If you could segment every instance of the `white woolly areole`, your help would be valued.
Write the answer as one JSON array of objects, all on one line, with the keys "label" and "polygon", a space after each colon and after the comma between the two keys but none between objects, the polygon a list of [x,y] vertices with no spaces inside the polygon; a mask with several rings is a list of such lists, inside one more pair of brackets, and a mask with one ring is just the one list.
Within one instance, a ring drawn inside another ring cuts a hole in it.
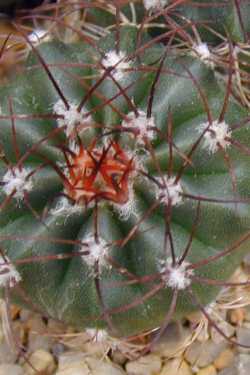
[{"label": "white woolly areole", "polygon": [[90,337],[93,341],[98,343],[102,343],[108,340],[108,335],[107,331],[103,329],[87,328],[85,331]]},{"label": "white woolly areole", "polygon": [[0,256],[0,286],[3,287],[9,286],[10,287],[14,287],[17,283],[21,281],[21,276],[16,269],[10,262],[9,258],[6,255],[5,258],[1,255]]},{"label": "white woolly areole", "polygon": [[58,115],[63,116],[63,118],[59,118],[57,119],[57,123],[59,127],[64,127],[65,125],[65,132],[67,136],[70,136],[71,134],[75,129],[78,125],[84,125],[89,126],[91,121],[91,116],[86,116],[86,111],[83,107],[79,113],[78,109],[77,111],[78,105],[73,103],[68,103],[69,105],[69,109],[66,108],[64,103],[60,98],[54,105],[53,109],[55,114]]},{"label": "white woolly areole", "polygon": [[99,242],[97,243],[94,236],[92,234],[85,239],[84,240],[84,244],[81,249],[81,251],[85,252],[89,252],[89,254],[83,255],[81,256],[83,260],[87,263],[88,266],[93,267],[97,261],[100,269],[106,265],[107,265],[107,263],[105,257],[108,253],[108,249],[107,242],[103,239],[99,237]]},{"label": "white woolly areole", "polygon": [[163,8],[166,4],[167,6],[168,1],[169,0],[143,0],[143,3],[146,10],[161,8]]},{"label": "white woolly areole", "polygon": [[231,137],[231,130],[229,129],[229,125],[224,122],[218,122],[218,120],[216,120],[212,122],[210,126],[208,122],[204,123],[200,125],[200,129],[203,131],[205,129],[209,126],[209,127],[205,134],[204,135],[204,143],[203,147],[208,149],[208,151],[212,154],[216,152],[219,148],[220,145],[223,149],[226,149],[229,145],[230,147],[230,142],[226,139]]},{"label": "white woolly areole", "polygon": [[128,127],[135,128],[137,132],[136,137],[136,142],[140,145],[144,145],[144,139],[146,138],[151,141],[155,138],[155,130],[156,126],[155,121],[153,117],[147,118],[147,116],[146,112],[139,110],[138,113],[138,117],[134,112],[130,112],[127,116],[128,119],[123,121],[122,124],[123,127]]},{"label": "white woolly areole", "polygon": [[199,44],[198,44],[193,47],[194,51],[198,54],[200,58],[206,60],[204,59],[209,59],[211,55],[210,51],[207,44],[205,43],[201,43]]},{"label": "white woolly areole", "polygon": [[197,54],[201,61],[202,61],[206,64],[212,68],[214,65],[213,61],[211,59],[211,53],[207,44],[205,43],[200,43],[198,44],[193,46],[193,50],[196,56],[197,56]]},{"label": "white woolly areole", "polygon": [[175,289],[182,290],[187,288],[191,283],[191,277],[193,274],[193,270],[191,269],[187,269],[190,264],[190,263],[185,261],[180,264],[182,265],[178,265],[178,259],[174,267],[172,264],[172,259],[168,258],[166,262],[166,264],[163,260],[161,263],[160,272],[163,272],[162,279],[166,282],[166,286],[170,288]]},{"label": "white woolly areole", "polygon": [[132,184],[129,187],[129,196],[128,201],[124,204],[119,204],[113,203],[113,205],[114,209],[118,212],[119,216],[120,219],[125,221],[129,219],[132,216],[138,217],[137,207],[136,202],[136,200]]},{"label": "white woolly areole", "polygon": [[130,62],[126,61],[126,57],[125,53],[121,51],[117,53],[115,50],[111,50],[104,55],[106,56],[102,59],[101,64],[107,69],[112,67],[115,66],[115,67],[111,72],[111,74],[115,80],[120,81],[124,76],[125,70],[130,68]]},{"label": "white woolly areole", "polygon": [[69,199],[68,199],[65,197],[62,198],[62,199],[58,201],[55,207],[50,210],[51,215],[56,216],[66,215],[66,217],[68,217],[73,214],[76,213],[82,212],[82,208],[81,206],[76,204],[74,205],[70,204]]},{"label": "white woolly areole", "polygon": [[79,155],[80,148],[79,143],[74,140],[70,140],[68,143],[68,149],[73,152],[73,153],[77,155],[78,153]]},{"label": "white woolly areole", "polygon": [[27,168],[27,169],[23,167],[21,170],[18,168],[14,167],[11,169],[9,169],[3,177],[2,181],[4,184],[2,188],[5,194],[7,195],[11,195],[15,189],[15,192],[13,196],[17,199],[23,199],[24,193],[24,192],[28,192],[32,190],[33,186],[33,182],[31,178],[28,178],[29,173],[30,175],[31,170]]},{"label": "white woolly areole", "polygon": [[161,185],[161,187],[157,185],[156,186],[156,198],[160,200],[166,204],[170,204],[170,201],[172,206],[178,205],[182,203],[183,199],[182,195],[183,191],[181,184],[179,182],[175,183],[175,177],[169,177],[163,176],[163,178],[159,177],[156,178],[157,180]]}]

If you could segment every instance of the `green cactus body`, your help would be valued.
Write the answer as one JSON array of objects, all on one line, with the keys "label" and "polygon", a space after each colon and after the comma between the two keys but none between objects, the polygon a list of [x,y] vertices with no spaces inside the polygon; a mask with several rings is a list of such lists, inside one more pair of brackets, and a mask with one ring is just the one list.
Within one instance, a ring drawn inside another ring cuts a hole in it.
[{"label": "green cactus body", "polygon": [[[2,251],[12,263],[20,273],[6,276],[13,300],[77,327],[108,327],[114,335],[125,336],[161,326],[178,292],[177,303],[172,319],[178,319],[199,308],[190,295],[190,289],[202,305],[207,306],[218,294],[219,286],[207,284],[206,280],[227,281],[249,248],[248,232],[250,225],[249,200],[250,196],[249,153],[250,128],[245,119],[248,113],[230,97],[226,105],[225,116],[221,115],[225,99],[225,86],[218,82],[213,71],[197,58],[190,56],[175,57],[174,51],[165,58],[166,46],[152,42],[149,35],[143,34],[138,45],[138,30],[133,27],[119,27],[119,54],[114,51],[116,37],[115,33],[100,41],[96,49],[85,41],[68,46],[56,41],[43,44],[29,56],[24,73],[11,82],[8,87],[1,88],[1,124],[0,128],[1,150],[0,172],[1,192],[0,234]],[[198,263],[222,253],[226,250],[227,254],[203,265]],[[188,246],[187,256],[178,264]]]},{"label": "green cactus body", "polygon": [[250,9],[250,5],[248,1],[240,1],[229,0],[218,2],[214,0],[208,3],[206,0],[195,1],[190,4],[185,3],[179,7],[178,11],[180,17],[184,17],[195,25],[196,25],[201,34],[201,37],[207,41],[214,42],[220,33],[221,39],[222,39],[228,36],[236,42],[244,41],[246,39],[246,35],[249,31],[249,23],[247,20],[249,16]]}]

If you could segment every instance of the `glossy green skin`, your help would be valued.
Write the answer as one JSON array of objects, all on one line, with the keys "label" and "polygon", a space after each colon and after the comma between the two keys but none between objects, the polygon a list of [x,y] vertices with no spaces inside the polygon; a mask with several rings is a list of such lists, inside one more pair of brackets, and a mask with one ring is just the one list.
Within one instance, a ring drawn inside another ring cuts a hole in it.
[{"label": "glossy green skin", "polygon": [[[239,7],[241,22],[240,22],[235,0],[195,0],[191,2],[187,0],[180,5],[174,5],[174,1],[169,1],[164,8],[168,9],[167,15],[176,22],[176,27],[184,27],[185,32],[189,33],[195,41],[191,25],[195,26],[202,41],[203,42],[215,45],[223,42],[225,37],[230,39],[235,42],[242,42],[247,40],[250,30],[250,25],[249,21],[250,13],[250,4],[248,0],[239,0]],[[105,7],[101,8],[95,7],[87,9],[88,21],[94,24],[97,24],[105,28],[116,24],[115,16],[110,13]],[[161,9],[147,12],[141,2],[134,3],[137,23],[145,22],[145,17],[160,13]],[[126,5],[121,7],[121,11],[131,22],[133,18],[130,7]],[[153,18],[152,23],[166,24],[168,31],[168,19],[163,16],[157,18]],[[149,29],[153,36],[157,36],[158,34],[167,31],[160,26],[160,28],[154,27]],[[177,36],[182,37],[182,32]]]},{"label": "glossy green skin", "polygon": [[[196,0],[189,4],[180,5],[179,9],[177,8],[180,15],[185,17],[196,25],[202,40],[206,42],[223,42],[222,38],[216,38],[216,32],[220,34],[223,37],[230,37],[230,39],[236,42],[243,42],[250,30],[249,22],[250,8],[250,4],[248,0],[239,1],[239,10],[242,23],[240,22],[235,0],[229,0],[221,1],[213,0],[209,1],[205,0]],[[205,27],[207,26],[213,31],[210,31]],[[243,25],[244,31],[242,28]]]},{"label": "glossy green skin", "polygon": [[[79,256],[64,260],[42,261],[17,267],[24,279],[20,285],[32,302],[30,309],[34,306],[50,316],[78,327],[107,327],[106,320],[99,317],[102,311],[92,271]],[[41,255],[69,253],[80,249],[76,246],[36,240],[38,236],[66,239],[83,239],[93,231],[93,209],[67,217],[63,215],[55,217],[49,212],[45,220],[48,229],[33,217],[23,203],[18,206],[13,199],[0,215],[0,235],[32,236],[30,240],[6,240],[1,242],[1,246],[12,260]],[[196,127],[207,119],[199,94],[191,79],[177,77],[172,74],[162,73],[154,96],[153,111],[157,126],[165,134],[169,107],[172,113],[174,142],[182,152],[187,154],[199,135]],[[225,204],[202,202],[200,220],[193,239],[188,261],[193,263],[219,252],[231,245],[247,232],[250,226],[250,209],[248,204]],[[124,248],[113,246],[111,255],[122,267],[139,276],[159,273],[159,260],[166,258],[164,247],[164,206],[160,205],[140,226],[140,232],[130,240]],[[13,97],[13,113],[32,114],[51,113],[54,104],[59,97],[37,59],[32,54],[28,60],[26,73],[16,79],[7,87],[1,89],[1,113],[8,114],[8,96]],[[184,191],[191,194],[222,199],[234,199],[231,178],[221,152],[211,155],[203,147],[199,147],[192,158],[193,166],[186,169],[181,180]],[[171,299],[172,291],[168,288],[163,288],[151,298],[124,312],[112,314],[112,321],[118,335],[129,335],[160,326],[166,315]],[[164,67],[187,76],[184,66],[190,70],[206,95],[214,120],[218,117],[222,107],[225,88],[219,85],[213,73],[202,62],[190,57],[176,60],[170,57],[166,61]],[[127,305],[134,302],[160,283],[159,279],[150,283],[111,287],[110,283],[128,279],[113,268],[102,271],[99,280],[103,301],[108,309]],[[48,166],[36,174],[36,187],[29,195],[29,201],[38,212],[55,205],[58,198],[54,197],[63,190],[62,182],[52,168]],[[173,208],[171,227],[176,256],[182,253],[189,239],[197,207],[197,201],[186,199],[182,204]],[[78,45],[66,46],[57,41],[39,46],[39,52],[47,63],[90,62],[93,55],[97,57],[98,53],[82,43]],[[132,215],[128,221],[123,221],[108,202],[102,202],[99,207],[99,234],[108,242],[123,238],[138,220]],[[56,120],[15,120],[18,144],[21,155],[56,127]],[[249,248],[249,240],[231,254],[196,271],[196,275],[226,281]],[[227,151],[233,166],[237,181],[237,197],[250,198],[250,158],[230,146]],[[148,97],[155,73],[138,73],[128,75],[122,84],[126,85],[133,80],[137,80],[128,93],[139,109],[146,109]],[[24,166],[36,167],[44,161],[41,154],[56,162],[64,160],[62,153],[56,146],[66,141],[64,135],[60,134],[39,146],[39,154],[31,154]],[[51,71],[67,100],[79,102],[85,93],[80,83],[59,68],[53,67]],[[153,187],[142,179],[135,178],[134,186],[140,218],[154,200]],[[1,119],[0,138],[7,158],[15,164],[10,121]],[[192,282],[192,289],[204,305],[210,303],[218,293],[218,288]],[[186,290],[179,293],[174,319],[178,319],[196,308]],[[154,45],[140,55],[144,64],[157,67],[166,48]],[[120,124],[119,116],[107,106],[94,114],[94,120],[106,126]],[[124,27],[121,31],[121,49],[129,54],[134,51],[136,40],[136,29]],[[154,152],[164,174],[169,158],[167,142],[157,139],[153,143]],[[225,119],[231,125],[239,123],[246,115],[245,111],[230,99]],[[245,126],[233,131],[233,138],[247,145],[250,141],[250,126]],[[107,78],[98,89],[107,97],[114,95],[118,88]],[[66,71],[82,77],[96,73],[89,68],[71,68]],[[112,103],[125,113],[130,112],[126,100],[120,97]],[[158,175],[152,159],[149,155],[143,164],[151,175]],[[113,45],[115,37],[111,36],[99,44],[103,51],[108,51]],[[177,173],[183,160],[174,152],[173,176]],[[98,104],[99,100],[94,93],[86,105],[89,110]],[[21,304],[26,304],[16,288],[11,292],[15,301]],[[0,161],[0,181],[6,170],[5,165]],[[119,142],[127,142],[123,135]],[[1,193],[1,201],[6,197]],[[133,64],[139,65],[135,58]]]}]

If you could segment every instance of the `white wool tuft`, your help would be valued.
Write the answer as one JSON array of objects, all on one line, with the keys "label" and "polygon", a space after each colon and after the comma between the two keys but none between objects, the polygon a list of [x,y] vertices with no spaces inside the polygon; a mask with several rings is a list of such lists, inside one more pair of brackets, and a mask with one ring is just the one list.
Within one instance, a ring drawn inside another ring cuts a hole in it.
[{"label": "white wool tuft", "polygon": [[156,187],[156,197],[167,205],[171,202],[172,206],[178,205],[182,203],[183,199],[182,195],[183,191],[183,190],[180,183],[175,183],[175,178],[173,177],[168,177],[164,176],[163,178],[159,177],[156,178],[157,180],[161,185],[161,187],[160,188],[157,184]]},{"label": "white wool tuft", "polygon": [[127,116],[128,119],[123,121],[122,124],[123,128],[129,127],[134,128],[137,130],[138,134],[136,134],[136,141],[139,145],[143,145],[145,144],[144,140],[145,138],[151,141],[155,138],[155,130],[156,126],[155,121],[153,117],[147,118],[147,116],[146,112],[139,110],[138,113],[138,117],[134,112],[130,112]]},{"label": "white wool tuft", "polygon": [[213,66],[214,68],[214,64],[211,58],[211,53],[207,44],[205,43],[200,43],[193,46],[193,50],[196,56],[197,56],[197,54],[201,61],[202,61],[206,64],[212,68]]},{"label": "white wool tuft", "polygon": [[115,66],[115,67],[111,72],[111,74],[115,80],[120,81],[124,76],[125,70],[130,68],[130,62],[126,61],[126,57],[125,53],[121,51],[117,53],[115,50],[111,50],[104,55],[106,56],[102,59],[101,63],[106,69]]},{"label": "white wool tuft", "polygon": [[65,197],[62,197],[57,203],[55,207],[50,210],[51,215],[56,216],[66,215],[66,217],[68,217],[73,214],[81,212],[83,210],[82,206],[75,204],[74,205],[70,204],[69,199]]},{"label": "white wool tuft", "polygon": [[120,219],[126,221],[132,216],[138,217],[137,207],[136,202],[134,191],[132,185],[130,185],[129,188],[129,197],[128,201],[124,204],[120,204],[114,203],[113,205],[114,209],[118,212],[119,216]]},{"label": "white wool tuft", "polygon": [[21,281],[21,276],[14,266],[11,264],[9,258],[5,256],[0,255],[0,287],[7,287],[5,286],[13,287],[19,282]]},{"label": "white wool tuft", "polygon": [[202,58],[200,59],[206,59],[210,58],[211,54],[207,44],[205,43],[201,43],[199,44],[198,44],[193,47],[195,52]]},{"label": "white wool tuft", "polygon": [[166,5],[167,5],[168,1],[169,0],[143,0],[143,3],[146,10],[148,10],[162,8]]},{"label": "white wool tuft", "polygon": [[103,329],[87,328],[85,331],[90,337],[93,341],[98,343],[102,343],[108,340],[108,335],[107,331]]},{"label": "white wool tuft", "polygon": [[191,264],[185,261],[180,265],[179,266],[177,262],[175,266],[172,265],[172,259],[168,258],[165,265],[163,267],[164,262],[162,261],[160,265],[160,272],[162,272],[163,273],[162,278],[166,283],[167,287],[174,289],[182,290],[187,288],[191,283],[191,277],[193,274],[193,270],[191,269],[187,269],[187,267]]},{"label": "white wool tuft", "polygon": [[86,255],[82,255],[82,259],[85,261],[88,266],[93,267],[97,261],[100,269],[106,265],[107,265],[107,263],[105,257],[108,253],[108,249],[107,242],[103,239],[99,237],[99,242],[97,243],[95,239],[94,235],[90,235],[85,239],[84,240],[84,244],[80,250],[84,252],[88,251],[90,253]]},{"label": "white wool tuft", "polygon": [[91,116],[86,116],[87,111],[83,108],[79,113],[78,109],[77,111],[78,105],[73,103],[69,103],[69,109],[66,108],[64,103],[60,98],[54,105],[53,109],[55,114],[62,116],[64,117],[62,118],[58,118],[57,121],[59,127],[64,127],[65,125],[65,132],[67,136],[70,136],[71,134],[79,124],[89,126],[91,122]]},{"label": "white wool tuft", "polygon": [[80,151],[80,148],[79,143],[74,140],[70,140],[68,143],[68,149],[74,153],[74,154],[78,155]]},{"label": "white wool tuft", "polygon": [[24,192],[28,192],[32,190],[33,186],[33,182],[32,178],[28,178],[29,173],[30,175],[31,170],[23,167],[21,170],[16,167],[11,168],[13,169],[9,169],[3,177],[2,181],[4,184],[2,188],[5,194],[8,196],[12,194],[15,189],[15,192],[13,196],[17,199],[23,199],[24,193]]},{"label": "white wool tuft", "polygon": [[218,120],[214,120],[210,126],[208,122],[201,124],[199,129],[203,130],[207,128],[209,125],[209,127],[205,134],[204,135],[204,143],[203,147],[208,149],[208,151],[212,154],[218,151],[220,145],[223,149],[226,149],[229,145],[230,147],[230,142],[226,139],[231,137],[231,130],[229,129],[229,125],[224,122],[218,122]]}]

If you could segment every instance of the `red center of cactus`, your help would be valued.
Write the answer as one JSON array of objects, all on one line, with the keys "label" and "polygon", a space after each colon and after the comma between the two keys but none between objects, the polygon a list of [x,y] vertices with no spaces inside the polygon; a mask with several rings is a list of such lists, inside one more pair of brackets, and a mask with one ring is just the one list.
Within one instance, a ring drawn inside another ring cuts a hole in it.
[{"label": "red center of cactus", "polygon": [[119,204],[123,204],[127,202],[129,198],[129,178],[135,167],[134,162],[118,144],[118,143],[111,141],[108,146],[102,149],[95,147],[95,144],[86,149],[81,145],[78,151],[71,158],[72,160],[69,166],[69,177],[65,186],[65,188],[69,196],[78,203],[83,203],[87,204],[92,201],[98,199],[103,199],[112,201]]}]

